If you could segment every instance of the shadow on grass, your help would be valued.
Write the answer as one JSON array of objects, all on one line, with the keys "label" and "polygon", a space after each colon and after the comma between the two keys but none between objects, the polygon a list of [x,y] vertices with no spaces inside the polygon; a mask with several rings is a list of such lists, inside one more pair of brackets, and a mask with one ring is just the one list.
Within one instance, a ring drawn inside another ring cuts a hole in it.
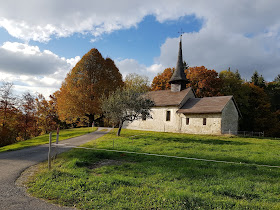
[{"label": "shadow on grass", "polygon": [[[221,176],[225,174],[232,176],[238,175],[243,176],[250,174],[255,181],[262,181],[257,178],[259,176],[275,178],[279,178],[279,169],[277,168],[274,169],[270,168],[252,165],[251,165],[220,163],[202,161],[192,160],[188,160],[165,157],[149,156],[134,154],[118,153],[114,152],[98,151],[85,151],[81,149],[75,149],[71,151],[70,150],[71,156],[66,155],[71,158],[76,157],[80,158],[76,165],[78,167],[86,167],[94,161],[105,159],[109,159],[123,161],[127,161],[133,163],[140,163],[145,165],[141,170],[145,171],[150,167],[160,167],[159,172],[163,173],[176,172],[182,173],[182,178],[186,176],[195,177],[196,179],[207,178],[212,178],[218,175]],[[209,169],[212,171],[207,171]]]}]

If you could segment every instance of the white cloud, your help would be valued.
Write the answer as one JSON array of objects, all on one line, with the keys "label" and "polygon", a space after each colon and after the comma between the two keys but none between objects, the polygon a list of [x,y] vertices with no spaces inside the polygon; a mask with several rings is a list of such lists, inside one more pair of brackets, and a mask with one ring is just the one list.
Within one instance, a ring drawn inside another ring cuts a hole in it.
[{"label": "white cloud", "polygon": [[153,74],[158,73],[159,73],[164,70],[163,65],[161,64],[154,64],[152,65],[148,67],[147,66],[147,71],[150,72],[155,73]]},{"label": "white cloud", "polygon": [[45,51],[41,52],[38,46],[28,46],[30,45],[14,42],[5,42],[1,48],[0,46],[0,70],[3,72],[18,74],[29,75],[42,75],[51,74],[63,69],[68,69],[72,66],[68,62],[58,57],[58,56],[53,53],[49,51]]},{"label": "white cloud", "polygon": [[[279,29],[270,30],[269,32],[259,33],[250,37],[246,36],[246,34],[234,33],[216,33],[214,28],[204,27],[199,32],[184,34],[183,37],[183,56],[185,61],[191,66],[201,66],[203,65],[209,69],[214,69],[217,71],[226,70],[229,66],[234,72],[237,68],[242,76],[249,80],[255,70],[256,70],[265,77],[266,80],[271,81],[278,74],[279,70],[280,51],[279,50],[280,44]],[[165,43],[161,46],[161,54],[157,60],[161,64],[166,67],[175,67],[176,63],[179,39],[177,37],[172,39],[167,39]]]},{"label": "white cloud", "polygon": [[[194,1],[190,0],[144,0],[140,1],[128,0],[113,1],[108,0],[100,1],[95,0],[73,1],[61,0],[35,1],[31,0],[21,1],[11,0],[7,1],[1,0],[0,13],[0,27],[4,28],[13,36],[26,41],[32,40],[47,42],[53,37],[67,37],[74,33],[93,34],[92,42],[99,39],[102,34],[128,28],[135,27],[146,15],[154,15],[159,22],[163,22],[167,20],[175,20],[186,15],[192,15],[203,20],[203,25],[200,31],[195,33],[184,34],[183,41],[183,52],[185,60],[191,65],[204,65],[208,68],[213,68],[219,71],[225,69],[230,65],[233,69],[238,68],[244,77],[248,78],[256,69],[269,80],[278,74],[278,68],[280,41],[280,20],[279,15],[280,1],[270,0],[229,0],[225,1],[215,0],[211,1],[201,0]],[[64,69],[69,63],[51,53],[47,52],[39,52],[37,48],[23,45],[11,46],[7,45],[10,51],[7,57],[0,58],[0,67],[8,72],[21,73],[22,69],[17,66],[26,66],[25,74],[49,74],[56,69]],[[167,39],[161,48],[161,54],[156,63],[149,67],[139,64],[136,60],[128,59],[116,62],[124,75],[131,72],[153,74],[166,67],[173,67],[176,63],[178,47],[178,39]],[[28,57],[38,61],[37,66],[45,61],[47,67],[44,69],[28,68],[27,64],[31,63],[36,66],[35,62],[31,62]],[[17,65],[7,66],[5,60],[12,55],[20,54],[24,57],[15,56]],[[0,53],[7,53],[6,48],[2,47]],[[44,59],[40,60],[39,53]],[[74,58],[73,63],[77,62]],[[53,66],[52,70],[49,66]]]},{"label": "white cloud", "polygon": [[143,64],[139,64],[137,60],[133,59],[126,59],[122,60],[119,60],[115,61],[116,65],[119,69],[123,76],[124,79],[128,73],[136,73],[140,75],[145,75],[149,77],[150,81],[152,81],[153,77],[157,75],[156,74],[164,70],[163,66],[160,64],[154,64],[150,66],[147,66]]},{"label": "white cloud", "polygon": [[127,74],[132,73],[136,73],[141,75],[142,74],[146,73],[146,66],[142,64],[139,64],[137,60],[131,59],[125,59],[123,60],[119,60],[115,61],[116,66],[118,67],[123,77],[123,79],[125,78]]},{"label": "white cloud", "polygon": [[46,50],[42,52],[38,46],[28,46],[30,45],[14,42],[15,43],[7,42],[0,47],[0,76],[1,80],[8,82],[12,82],[15,86],[15,91],[20,92],[26,91],[28,90],[32,92],[38,92],[43,94],[47,97],[51,93],[60,88],[61,82],[65,77],[67,73],[71,70],[80,59],[79,55],[70,59],[61,58],[57,55],[50,51]]},{"label": "white cloud", "polygon": [[273,0],[259,0],[253,1],[249,0],[205,1],[199,0],[195,1],[189,0],[153,0],[155,1],[145,0],[140,1],[132,0],[124,0],[118,1],[106,0],[102,1],[92,0],[76,1],[60,0],[58,3],[56,0],[40,1],[27,0],[23,1],[12,0],[6,1],[2,0],[0,11],[0,26],[4,27],[12,36],[25,40],[33,40],[45,42],[50,40],[51,36],[66,37],[76,33],[90,33],[97,37],[105,33],[109,33],[116,30],[134,27],[147,15],[155,15],[158,21],[163,22],[167,20],[175,20],[186,15],[194,15],[205,20],[205,27],[210,28],[214,28],[217,33],[226,33],[230,32],[239,33],[262,33],[264,29],[268,29],[273,26],[279,24],[278,11],[280,6],[280,2]]}]

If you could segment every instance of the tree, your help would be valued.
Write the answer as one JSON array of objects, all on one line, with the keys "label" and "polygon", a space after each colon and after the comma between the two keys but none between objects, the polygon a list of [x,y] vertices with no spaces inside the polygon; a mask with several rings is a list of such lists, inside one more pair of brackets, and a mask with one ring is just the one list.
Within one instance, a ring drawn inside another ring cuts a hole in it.
[{"label": "tree", "polygon": [[255,71],[252,76],[251,78],[251,82],[255,85],[260,87],[263,88],[265,87],[265,81],[262,75],[260,77],[257,71]]},{"label": "tree", "polygon": [[246,87],[247,87],[246,92],[247,97],[248,95],[248,103],[243,107],[242,112],[243,117],[240,125],[243,130],[259,131],[263,131],[265,132],[267,136],[271,136],[273,128],[276,124],[276,118],[271,111],[271,105],[268,96],[265,92],[264,89],[257,86],[252,83],[245,83],[241,86]]},{"label": "tree", "polygon": [[[203,66],[199,67],[190,67],[189,68],[187,64],[183,64],[186,65],[185,68],[186,78],[191,82],[186,86],[188,87],[192,87],[196,93],[197,97],[204,97],[215,96],[220,95],[221,80],[222,79],[218,78],[218,73],[214,70],[209,70]],[[171,87],[169,83],[171,77],[175,69],[173,68],[167,68],[160,74],[159,74],[155,77],[154,78],[151,86],[153,91],[158,90],[163,90],[170,89]]]},{"label": "tree", "polygon": [[17,122],[18,124],[17,116],[18,118],[19,111],[16,107],[17,103],[16,98],[13,94],[12,90],[13,86],[13,84],[8,82],[3,82],[3,84],[0,88],[0,146],[2,146],[10,144],[16,141],[16,140],[18,133],[18,127]]},{"label": "tree", "polygon": [[150,117],[150,109],[154,106],[154,102],[147,98],[142,95],[133,88],[118,88],[116,91],[111,93],[108,97],[104,96],[102,100],[102,109],[106,117],[107,117],[114,122],[119,123],[119,128],[117,134],[119,137],[124,121],[133,121],[138,119],[143,116]]},{"label": "tree", "polygon": [[152,91],[161,90],[166,90],[171,88],[170,83],[169,85],[169,80],[170,80],[175,69],[173,68],[167,68],[161,73],[160,73],[156,76],[154,78],[152,82],[151,89]]},{"label": "tree", "polygon": [[192,87],[196,93],[197,97],[208,97],[220,95],[221,81],[222,80],[218,77],[218,73],[214,70],[209,70],[203,66],[199,67],[189,67],[189,68],[185,70],[186,75],[187,79],[191,82],[186,86],[188,87]]},{"label": "tree", "polygon": [[123,86],[122,76],[112,60],[109,58],[104,59],[97,49],[91,49],[88,53],[84,55],[80,61],[76,65],[67,75],[57,95],[57,102],[58,114],[60,119],[69,123],[74,123],[79,120],[85,120],[87,117],[89,124],[96,120],[95,115],[102,117],[102,113],[100,103],[101,96],[104,94],[108,96],[110,92],[116,90],[118,87]]},{"label": "tree", "polygon": [[280,74],[279,74],[275,77],[274,82],[275,82],[280,84]]},{"label": "tree", "polygon": [[57,125],[57,115],[55,107],[53,105],[53,100],[49,100],[48,102],[42,94],[38,94],[38,95],[36,98],[36,104],[38,120],[38,128],[40,132],[40,133],[44,133],[44,134],[56,129]]},{"label": "tree", "polygon": [[239,95],[240,90],[240,86],[241,86],[243,82],[240,75],[237,70],[235,73],[230,71],[230,69],[222,71],[219,73],[219,77],[221,80],[221,86],[220,93],[224,95],[234,95],[235,97]]},{"label": "tree", "polygon": [[33,96],[28,92],[26,93],[24,93],[21,100],[20,107],[22,114],[22,116],[20,120],[21,124],[20,122],[22,132],[23,140],[26,140],[30,138],[31,137],[36,136],[37,132],[33,129],[35,128],[36,130],[36,111],[35,100]]},{"label": "tree", "polygon": [[131,89],[135,89],[136,92],[146,92],[150,90],[149,81],[148,77],[146,76],[139,75],[135,73],[130,73],[132,74],[128,74],[125,78],[125,80],[124,82],[126,87]]},{"label": "tree", "polygon": [[274,112],[278,110],[280,110],[280,82],[274,82],[276,81],[267,83],[266,88],[265,86],[265,91],[268,95],[269,96],[272,108],[273,113]]}]

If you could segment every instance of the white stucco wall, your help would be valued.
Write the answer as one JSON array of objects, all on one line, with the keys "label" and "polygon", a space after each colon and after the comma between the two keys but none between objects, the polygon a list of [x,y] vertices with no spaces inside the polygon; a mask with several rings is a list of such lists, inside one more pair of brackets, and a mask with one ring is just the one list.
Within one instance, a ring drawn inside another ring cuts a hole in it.
[{"label": "white stucco wall", "polygon": [[[149,119],[143,120],[142,119],[136,120],[130,123],[131,122],[125,122],[123,126],[124,128],[138,130],[148,130],[152,131],[171,132],[180,132],[179,128],[181,127],[177,126],[180,124],[180,118],[178,114],[176,112],[178,109],[178,107],[153,107],[155,108],[151,109],[151,114],[153,119]],[[166,112],[170,110],[170,121],[166,121]]]},{"label": "white stucco wall", "polygon": [[[221,113],[209,114],[177,114],[178,107],[155,107],[151,110],[151,114],[153,119],[148,119],[144,120],[140,119],[132,122],[124,122],[123,128],[138,130],[144,130],[164,132],[176,132],[180,133],[201,134],[208,134],[219,135],[223,133],[223,131],[227,131],[230,129],[232,133],[238,131],[238,112],[233,101],[231,99]],[[166,115],[167,111],[170,111],[170,121],[166,121]],[[186,125],[186,118],[189,118],[189,125]],[[206,125],[203,125],[203,118],[206,118]],[[194,96],[191,92],[190,97]]]},{"label": "white stucco wall", "polygon": [[[196,134],[212,134],[217,135],[221,134],[221,114],[181,114],[181,118],[182,122],[181,132],[185,133]],[[186,125],[186,118],[189,118],[189,125]],[[206,118],[206,125],[203,125],[203,118]]]},{"label": "white stucco wall", "polygon": [[[144,120],[140,119],[132,122],[125,122],[123,127],[128,129],[139,130],[144,130],[164,132],[172,132],[196,134],[221,134],[221,114],[194,114],[186,115],[177,113],[178,107],[159,107],[151,109],[151,114],[154,119],[148,119]],[[170,111],[171,115],[170,116],[170,121],[166,121],[166,111]],[[186,120],[187,116],[190,120],[189,125],[186,125]],[[203,118],[206,118],[206,125],[203,125]]]},{"label": "white stucco wall", "polygon": [[233,100],[230,100],[223,110],[222,113],[222,128],[221,126],[222,132],[227,132],[230,130],[234,135],[238,130],[238,121],[239,115],[238,117],[238,112],[234,103]]}]

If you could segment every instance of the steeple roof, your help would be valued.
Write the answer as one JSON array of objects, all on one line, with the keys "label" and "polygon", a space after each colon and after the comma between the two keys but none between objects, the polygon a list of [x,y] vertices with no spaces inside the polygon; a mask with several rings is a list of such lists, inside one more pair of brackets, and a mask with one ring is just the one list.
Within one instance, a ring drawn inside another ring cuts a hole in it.
[{"label": "steeple roof", "polygon": [[169,82],[170,83],[175,83],[179,81],[182,81],[187,82],[188,80],[186,79],[186,75],[184,71],[184,68],[182,54],[182,38],[181,40],[182,34],[180,38],[179,49],[177,63],[176,68]]}]

